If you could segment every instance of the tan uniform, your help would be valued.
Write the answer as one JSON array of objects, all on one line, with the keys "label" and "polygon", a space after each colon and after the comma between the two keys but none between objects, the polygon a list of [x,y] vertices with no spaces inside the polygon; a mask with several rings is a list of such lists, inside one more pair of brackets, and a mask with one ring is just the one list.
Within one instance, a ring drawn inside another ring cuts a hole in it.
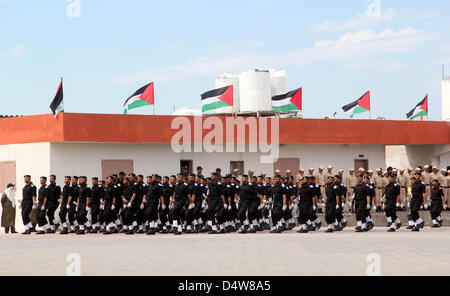
[{"label": "tan uniform", "polygon": [[403,205],[405,204],[406,196],[406,184],[405,175],[399,174],[397,177],[397,182],[400,186],[400,197],[401,201],[400,204]]},{"label": "tan uniform", "polygon": [[430,197],[431,191],[431,178],[430,173],[429,173],[425,171],[422,174],[422,180],[424,183],[426,187],[425,197],[427,201]]},{"label": "tan uniform", "polygon": [[447,205],[450,201],[450,173],[447,177],[447,194],[446,199]]},{"label": "tan uniform", "polygon": [[1,198],[1,204],[3,209],[1,219],[1,227],[8,228],[15,227],[15,222],[16,210],[12,203],[7,197],[6,193],[2,193]]},{"label": "tan uniform", "polygon": [[375,194],[376,207],[381,207],[381,200],[383,192],[384,182],[383,177],[378,175],[376,175],[374,176]]},{"label": "tan uniform", "polygon": [[315,176],[316,182],[320,187],[321,193],[323,199],[325,196],[325,181],[326,181],[323,174],[319,172]]},{"label": "tan uniform", "polygon": [[410,198],[411,196],[410,197],[411,183],[411,174],[410,174],[407,172],[404,173],[405,179],[406,194],[406,198]]},{"label": "tan uniform", "polygon": [[357,179],[354,175],[350,175],[346,177],[345,184],[347,188],[347,201],[349,202],[351,197],[353,196],[355,187],[357,183]]},{"label": "tan uniform", "polygon": [[298,183],[301,179],[305,178],[304,177],[304,174],[299,173],[299,174],[296,175],[296,179]]},{"label": "tan uniform", "polygon": [[448,188],[445,187],[448,187],[448,181],[447,177],[441,174],[439,174],[439,176],[437,178],[439,182],[441,187],[443,188],[444,192],[444,199],[448,200],[447,199],[448,191]]},{"label": "tan uniform", "polygon": [[332,173],[326,172],[324,175],[324,179],[328,179],[329,176],[334,176],[332,177],[336,176]]}]

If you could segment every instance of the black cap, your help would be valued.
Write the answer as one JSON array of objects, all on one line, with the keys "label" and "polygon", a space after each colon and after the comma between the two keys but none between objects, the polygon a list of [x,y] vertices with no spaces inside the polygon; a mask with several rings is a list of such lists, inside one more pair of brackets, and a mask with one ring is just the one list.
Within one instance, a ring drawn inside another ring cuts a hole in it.
[{"label": "black cap", "polygon": [[31,178],[31,175],[25,175],[24,178]]},{"label": "black cap", "polygon": [[137,176],[133,173],[131,173],[127,176],[130,177],[135,177]]},{"label": "black cap", "polygon": [[11,183],[10,182],[7,186],[7,188],[15,187],[15,185]]},{"label": "black cap", "polygon": [[218,171],[222,171],[221,168],[217,168],[216,171],[217,172]]},{"label": "black cap", "polygon": [[203,170],[203,169],[200,165],[199,167],[198,165],[197,170]]},{"label": "black cap", "polygon": [[69,176],[65,176],[65,178],[71,179],[73,177]]},{"label": "black cap", "polygon": [[[118,174],[121,176],[125,176],[126,175],[125,172],[123,172],[123,171]],[[114,175],[112,176],[116,176],[118,175]]]},{"label": "black cap", "polygon": [[139,174],[138,176],[139,178],[143,178],[145,177],[141,174]]},{"label": "black cap", "polygon": [[74,176],[71,178],[76,179],[78,180],[80,178],[78,176]]},{"label": "black cap", "polygon": [[97,177],[93,177],[92,180],[94,180],[98,181],[100,179]]},{"label": "black cap", "polygon": [[244,175],[241,177],[245,178],[248,178],[248,175]]}]

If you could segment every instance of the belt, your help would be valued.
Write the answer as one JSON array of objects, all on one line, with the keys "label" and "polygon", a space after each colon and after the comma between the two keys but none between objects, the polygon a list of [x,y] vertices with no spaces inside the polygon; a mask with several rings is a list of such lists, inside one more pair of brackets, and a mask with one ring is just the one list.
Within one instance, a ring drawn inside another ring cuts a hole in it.
[{"label": "belt", "polygon": [[352,187],[350,188],[355,189],[357,187]]},{"label": "belt", "polygon": [[378,187],[376,188],[382,190],[384,188],[380,187]]},{"label": "belt", "polygon": [[405,189],[407,187],[404,186],[402,186],[400,187]]}]

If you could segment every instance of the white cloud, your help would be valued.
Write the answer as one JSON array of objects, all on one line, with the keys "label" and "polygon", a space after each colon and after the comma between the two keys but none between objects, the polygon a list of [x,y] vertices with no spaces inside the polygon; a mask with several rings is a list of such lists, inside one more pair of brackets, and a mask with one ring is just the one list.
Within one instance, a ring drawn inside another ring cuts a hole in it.
[{"label": "white cloud", "polygon": [[395,21],[397,17],[397,13],[395,9],[391,8],[384,11],[382,11],[380,17],[371,17],[366,13],[357,15],[349,19],[340,22],[328,20],[312,26],[311,29],[312,31],[321,32],[340,32],[352,30],[356,29],[360,30],[366,28],[370,28],[376,26],[380,24],[387,23]]},{"label": "white cloud", "polygon": [[[412,28],[408,28],[401,30],[385,30],[378,33],[370,30],[344,34],[337,40],[319,40],[312,46],[289,52],[274,54],[259,54],[230,56],[214,59],[202,57],[177,65],[162,67],[116,78],[115,82],[119,84],[127,84],[145,81],[169,81],[191,76],[216,76],[228,72],[238,73],[249,69],[264,68],[281,68],[291,66],[304,66],[323,61],[354,63],[358,61],[359,65],[376,66],[373,62],[375,58],[395,54],[399,54],[411,51],[433,38],[434,36]],[[353,63],[352,67],[356,67]]]},{"label": "white cloud", "polygon": [[0,53],[0,56],[6,58],[16,58],[24,55],[25,51],[25,46],[22,44],[16,44],[14,48],[4,51]]}]

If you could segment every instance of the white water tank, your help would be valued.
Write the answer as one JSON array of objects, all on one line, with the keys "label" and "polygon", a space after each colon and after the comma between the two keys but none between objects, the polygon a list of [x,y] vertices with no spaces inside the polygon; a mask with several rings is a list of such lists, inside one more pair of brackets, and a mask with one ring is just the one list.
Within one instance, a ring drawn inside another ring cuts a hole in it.
[{"label": "white water tank", "polygon": [[239,76],[234,74],[224,74],[224,75],[217,77],[215,83],[216,89],[222,88],[228,86],[233,85],[233,107],[228,107],[220,108],[216,110],[216,113],[239,113],[240,111],[240,105],[239,80]]},{"label": "white water tank", "polygon": [[287,71],[284,71],[270,70],[271,90],[271,95],[272,97],[285,94],[289,92],[288,85],[288,78],[286,72]]},{"label": "white water tank", "polygon": [[272,103],[271,88],[270,75],[269,71],[263,70],[255,70],[241,73],[240,78],[240,111],[245,112],[272,111]]}]

